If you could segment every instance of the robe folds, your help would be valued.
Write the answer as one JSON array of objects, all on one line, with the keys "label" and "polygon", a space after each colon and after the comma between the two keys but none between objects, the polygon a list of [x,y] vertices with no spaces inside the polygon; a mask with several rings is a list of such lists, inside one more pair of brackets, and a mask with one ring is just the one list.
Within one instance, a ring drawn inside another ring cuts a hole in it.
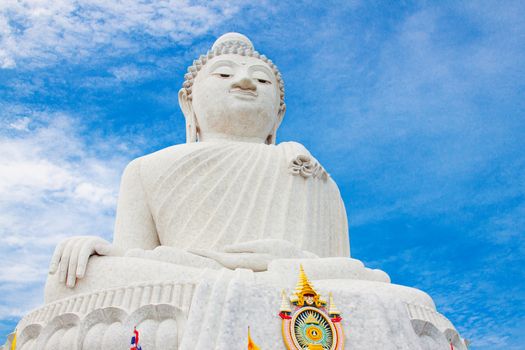
[{"label": "robe folds", "polygon": [[135,160],[129,164],[123,176],[120,195],[125,194],[124,198],[120,198],[117,212],[116,237],[121,230],[145,230],[138,226],[149,220],[151,229],[155,231],[160,244],[185,249],[219,249],[229,244],[265,239],[283,239],[291,242],[303,250],[314,253],[321,257],[336,256],[349,256],[348,228],[345,208],[336,184],[317,161],[302,145],[292,142],[271,145],[242,142],[201,142],[173,146]]}]

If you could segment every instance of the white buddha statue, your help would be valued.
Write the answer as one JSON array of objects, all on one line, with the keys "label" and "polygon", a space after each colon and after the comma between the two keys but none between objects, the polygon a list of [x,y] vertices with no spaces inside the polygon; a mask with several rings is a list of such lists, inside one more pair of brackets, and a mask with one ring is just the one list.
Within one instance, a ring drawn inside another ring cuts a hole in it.
[{"label": "white buddha statue", "polygon": [[275,317],[279,309],[281,290],[294,287],[300,263],[321,292],[333,292],[346,321],[345,339],[354,349],[445,349],[451,340],[459,350],[464,348],[453,326],[437,312],[431,298],[421,291],[391,284],[385,272],[365,268],[361,262],[351,258],[345,208],[336,184],[319,163],[302,145],[292,142],[276,143],[276,133],[285,113],[283,80],[273,62],[255,51],[249,39],[239,33],[229,33],[220,37],[209,52],[193,62],[179,93],[179,103],[186,120],[187,142],[133,160],[126,168],[122,177],[113,243],[97,237],[73,237],[61,243],[53,255],[45,295],[46,306],[25,317],[19,326],[25,333],[20,338],[29,348],[56,349],[61,348],[124,349],[131,325],[140,328],[143,349],[244,349],[247,326],[262,349],[283,348],[279,321]]},{"label": "white buddha statue", "polygon": [[263,55],[259,55],[245,36],[231,33],[220,37],[207,55],[194,62],[179,93],[179,103],[186,119],[188,143],[170,147],[134,160],[127,167],[122,177],[113,244],[96,237],[73,237],[58,246],[51,264],[50,273],[58,271],[59,281],[73,288],[77,278],[83,278],[90,255],[135,256],[199,266],[245,268],[260,271],[266,270],[268,263],[276,258],[350,256],[346,214],[337,186],[320,165],[301,144],[290,142],[275,145],[276,133],[285,113],[283,80],[275,65]]}]

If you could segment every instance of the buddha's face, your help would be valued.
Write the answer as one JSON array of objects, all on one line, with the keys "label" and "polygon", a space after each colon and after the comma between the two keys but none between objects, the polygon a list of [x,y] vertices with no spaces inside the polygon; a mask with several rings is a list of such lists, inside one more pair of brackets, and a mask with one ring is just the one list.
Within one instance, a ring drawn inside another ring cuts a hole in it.
[{"label": "buddha's face", "polygon": [[257,58],[232,54],[226,54],[215,57],[206,63],[198,74],[193,85],[191,107],[196,117],[200,136],[205,141],[213,135],[231,136],[233,138],[245,138],[264,142],[280,120],[281,116],[279,112],[280,104],[280,91],[275,75],[269,66],[263,61]]}]

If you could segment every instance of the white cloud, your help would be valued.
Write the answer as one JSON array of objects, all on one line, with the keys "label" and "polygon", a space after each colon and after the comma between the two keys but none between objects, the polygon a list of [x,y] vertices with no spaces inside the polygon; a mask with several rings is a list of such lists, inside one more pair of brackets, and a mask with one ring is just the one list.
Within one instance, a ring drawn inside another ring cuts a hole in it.
[{"label": "white cloud", "polygon": [[27,131],[31,120],[29,117],[23,117],[21,118],[16,120],[10,123],[9,126],[10,128],[21,131]]},{"label": "white cloud", "polygon": [[[313,145],[336,161],[328,170],[343,183],[361,181],[369,191],[374,207],[361,202],[363,209],[349,205],[350,226],[357,226],[403,213],[419,217],[441,213],[453,218],[466,209],[505,203],[525,193],[523,186],[525,164],[522,149],[523,118],[518,107],[508,108],[509,101],[519,100],[523,82],[523,71],[518,63],[524,60],[524,52],[519,42],[525,31],[521,13],[511,6],[500,7],[488,3],[484,5],[424,6],[397,22],[385,40],[378,41],[377,54],[366,51],[376,62],[369,64],[368,57],[354,54],[358,50],[352,41],[337,55],[330,55],[331,40],[319,40],[318,57],[325,63],[316,74],[327,79],[335,75],[326,74],[326,66],[338,66],[338,74],[355,73],[348,79],[334,79],[320,88],[337,90],[328,102],[320,99],[318,105],[325,105],[335,122],[316,117],[309,124],[310,132],[320,134]],[[508,214],[492,212],[497,218],[490,224],[501,237],[518,237],[523,227],[522,210],[513,210]],[[452,31],[450,27],[454,14],[463,20],[465,26],[455,23]],[[366,95],[349,87],[355,80]],[[327,147],[326,139],[341,140]],[[489,111],[481,101],[493,103]],[[480,188],[478,182],[485,179],[491,179]],[[298,118],[297,124],[305,124],[304,119]],[[350,164],[352,177],[346,176]],[[327,59],[337,62],[331,65]]]},{"label": "white cloud", "polygon": [[[136,50],[142,45],[155,45],[172,42],[184,42],[208,32],[240,10],[243,1],[209,1],[202,3],[182,0],[149,1],[131,0],[117,1],[95,0],[56,0],[52,1],[32,0],[1,0],[0,5],[0,68],[13,68],[17,66],[42,66],[64,59],[68,60],[84,58],[93,54],[94,50],[104,48],[104,55],[130,50]],[[150,38],[145,42],[139,38]]]},{"label": "white cloud", "polygon": [[115,205],[115,199],[114,190],[100,186],[87,182],[82,182],[75,187],[74,193],[76,198],[78,199],[92,202],[96,204],[100,204],[107,207]]},{"label": "white cloud", "polygon": [[148,71],[144,69],[141,69],[134,65],[127,65],[111,69],[111,72],[117,80],[125,82],[133,82],[139,79],[144,79],[144,77],[148,75]]},{"label": "white cloud", "polygon": [[[93,144],[88,144],[77,136],[79,127],[71,117],[58,114],[47,116],[49,120],[39,120],[46,125],[37,128],[33,131],[19,135],[0,135],[0,151],[4,155],[0,161],[0,197],[6,198],[10,201],[24,202],[29,201],[31,205],[40,198],[74,198],[95,201],[104,206],[113,205],[114,201],[108,200],[108,196],[115,197],[114,191],[109,190],[113,184],[101,176],[103,171],[110,164],[101,164],[102,161],[94,156]],[[13,122],[9,125],[18,124]]]},{"label": "white cloud", "polygon": [[10,283],[22,283],[35,282],[39,280],[39,275],[42,275],[42,268],[39,269],[34,266],[27,264],[22,263],[11,266],[6,266],[0,270],[0,281]]},{"label": "white cloud", "polygon": [[[117,139],[107,139],[101,142],[92,137],[87,138],[81,136],[85,131],[76,117],[57,112],[29,112],[23,109],[7,107],[0,112],[0,117],[9,128],[0,129],[0,181],[0,254],[3,258],[4,266],[0,271],[0,289],[3,296],[0,306],[0,310],[3,316],[17,317],[43,302],[43,288],[47,273],[47,267],[56,244],[68,236],[79,235],[98,235],[109,239],[111,235],[120,174],[131,154],[124,141]],[[13,118],[9,113],[17,114],[17,110],[25,114],[23,123]],[[12,127],[30,123],[32,127]]]}]

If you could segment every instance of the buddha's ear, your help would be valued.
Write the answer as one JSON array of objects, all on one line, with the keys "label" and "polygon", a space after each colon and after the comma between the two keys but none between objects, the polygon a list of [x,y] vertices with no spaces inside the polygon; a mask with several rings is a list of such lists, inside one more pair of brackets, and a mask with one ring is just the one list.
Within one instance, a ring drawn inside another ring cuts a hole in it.
[{"label": "buddha's ear", "polygon": [[278,111],[278,116],[277,127],[279,127],[284,117],[286,110],[286,105],[287,104],[283,103],[279,112]]},{"label": "buddha's ear", "polygon": [[286,109],[286,105],[283,103],[278,113],[277,114],[277,118],[273,128],[270,135],[267,137],[266,144],[276,144],[276,136],[277,130],[282,122]]},{"label": "buddha's ear", "polygon": [[187,91],[184,87],[179,90],[178,97],[179,105],[185,118],[186,122],[186,143],[196,142],[198,139],[197,131],[198,129],[196,117],[193,108],[191,99],[188,96]]}]

